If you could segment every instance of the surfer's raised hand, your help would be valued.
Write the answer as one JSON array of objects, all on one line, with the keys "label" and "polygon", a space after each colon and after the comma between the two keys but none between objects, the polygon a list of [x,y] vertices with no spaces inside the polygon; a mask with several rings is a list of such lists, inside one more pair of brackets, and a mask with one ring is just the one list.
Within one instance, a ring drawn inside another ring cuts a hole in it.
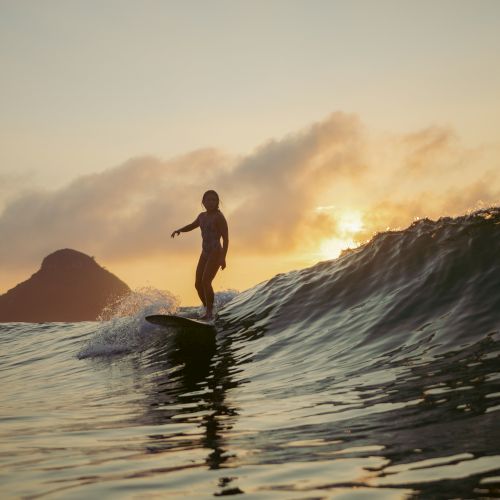
[{"label": "surfer's raised hand", "polygon": [[171,235],[173,239],[175,235],[179,236],[181,232],[188,232],[200,226],[199,222],[199,218],[197,217],[192,223],[185,226],[179,229],[174,231]]}]

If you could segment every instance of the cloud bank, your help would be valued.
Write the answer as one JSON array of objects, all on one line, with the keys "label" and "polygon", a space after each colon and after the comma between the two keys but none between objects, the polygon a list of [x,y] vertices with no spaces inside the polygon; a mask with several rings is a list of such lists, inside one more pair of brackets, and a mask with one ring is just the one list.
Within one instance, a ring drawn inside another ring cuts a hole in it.
[{"label": "cloud bank", "polygon": [[[152,156],[134,158],[101,173],[83,176],[61,189],[24,192],[7,203],[0,215],[0,261],[11,268],[37,265],[43,256],[59,248],[74,248],[107,261],[143,258],[165,254],[174,255],[199,252],[200,236],[193,231],[173,240],[169,237],[173,230],[191,222],[202,211],[201,196],[206,189],[217,189],[223,202],[222,208],[230,225],[231,252],[242,254],[277,254],[312,251],[321,239],[335,237],[338,232],[337,213],[345,209],[362,212],[364,227],[357,236],[360,241],[387,227],[404,227],[417,217],[436,217],[461,213],[479,206],[497,203],[500,198],[500,184],[493,172],[498,171],[498,157],[482,148],[466,149],[451,128],[432,126],[409,134],[372,136],[357,115],[335,112],[324,119],[282,138],[269,140],[246,156],[233,157],[215,149],[200,149],[166,161]],[[334,206],[336,211],[315,210],[319,206]]]}]

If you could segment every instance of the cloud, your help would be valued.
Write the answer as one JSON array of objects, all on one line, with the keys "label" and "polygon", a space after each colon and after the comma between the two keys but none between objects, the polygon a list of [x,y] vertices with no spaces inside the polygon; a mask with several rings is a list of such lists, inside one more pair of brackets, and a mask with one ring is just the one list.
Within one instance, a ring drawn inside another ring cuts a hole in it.
[{"label": "cloud", "polygon": [[226,159],[214,150],[206,148],[166,161],[151,157],[135,158],[101,173],[80,177],[64,188],[53,191],[37,191],[25,192],[8,204],[0,216],[0,233],[3,243],[0,247],[0,260],[19,266],[26,261],[37,262],[48,253],[59,248],[70,247],[111,259],[142,255],[160,250],[160,245],[165,243],[175,222],[191,210],[193,206],[191,197],[198,183],[210,183],[213,175]]},{"label": "cloud", "polygon": [[453,163],[451,160],[455,157],[460,158],[465,153],[460,146],[458,137],[453,130],[448,127],[431,126],[413,133],[407,134],[401,137],[399,141],[401,149],[403,153],[402,170],[411,176],[434,174],[436,173],[436,168],[448,170]]},{"label": "cloud", "polygon": [[358,179],[366,168],[363,157],[363,128],[359,119],[354,115],[334,113],[325,120],[280,140],[272,140],[256,149],[254,153],[243,159],[230,174],[220,179],[220,183],[227,195],[238,202],[231,215],[236,222],[233,231],[237,246],[250,252],[287,252],[304,245],[304,241],[314,240],[332,233],[335,223],[326,216],[314,213],[318,197],[338,179]]},{"label": "cloud", "polygon": [[[495,165],[487,165],[481,151],[466,149],[451,128],[429,127],[412,133],[380,137],[370,134],[357,115],[335,112],[320,121],[282,138],[269,140],[246,156],[234,157],[212,148],[199,149],[166,161],[152,156],[134,158],[98,174],[82,176],[59,190],[30,190],[9,201],[0,215],[0,261],[14,267],[38,264],[45,255],[59,248],[74,248],[107,261],[133,259],[159,255],[175,255],[198,252],[201,245],[199,235],[191,233],[172,240],[169,234],[175,229],[191,222],[202,211],[201,196],[207,188],[219,191],[230,227],[231,251],[241,254],[280,254],[288,252],[306,252],[317,246],[322,238],[335,237],[338,231],[336,216],[339,210],[355,208],[363,214],[365,229],[357,238],[367,238],[376,231],[410,224],[414,217],[437,216],[466,210],[481,201],[485,203],[499,199],[499,184],[493,173]],[[318,205],[335,205],[335,211],[317,211]]]},{"label": "cloud", "polygon": [[0,173],[0,212],[7,203],[20,192],[24,190],[33,189],[34,183],[34,179],[37,175],[33,172],[26,172],[22,173],[10,172]]}]

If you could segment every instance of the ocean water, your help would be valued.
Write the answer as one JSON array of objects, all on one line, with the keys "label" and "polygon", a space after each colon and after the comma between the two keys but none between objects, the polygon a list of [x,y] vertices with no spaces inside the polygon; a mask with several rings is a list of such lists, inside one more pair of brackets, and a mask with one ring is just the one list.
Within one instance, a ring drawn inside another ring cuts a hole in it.
[{"label": "ocean water", "polygon": [[171,312],[192,315],[195,308],[182,308],[171,295],[152,290],[140,290],[104,313],[102,321],[81,323],[1,324],[0,453],[0,492],[2,498],[206,498],[230,494],[254,498],[320,499],[489,498],[500,497],[500,209],[492,208],[456,218],[418,221],[405,230],[378,234],[370,242],[331,261],[276,276],[242,293],[228,291],[218,294],[217,336],[213,342],[187,341],[183,334],[145,323],[145,314]]}]

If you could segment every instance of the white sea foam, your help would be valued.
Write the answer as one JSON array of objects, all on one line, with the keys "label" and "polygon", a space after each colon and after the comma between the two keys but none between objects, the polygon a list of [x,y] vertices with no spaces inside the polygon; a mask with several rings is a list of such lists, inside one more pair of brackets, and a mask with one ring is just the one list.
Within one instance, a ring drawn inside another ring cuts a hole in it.
[{"label": "white sea foam", "polygon": [[[144,320],[147,315],[160,314],[177,314],[189,317],[201,316],[204,312],[203,306],[185,307],[179,308],[179,299],[168,291],[163,291],[148,287],[137,289],[105,308],[99,318],[99,322],[96,332],[77,354],[77,358],[103,357],[134,352],[150,345],[156,336],[158,328]],[[214,300],[214,312],[219,311],[239,293],[236,289],[228,289],[216,293]]]},{"label": "white sea foam", "polygon": [[144,287],[135,290],[126,296],[111,304],[101,313],[97,330],[88,342],[77,354],[77,358],[83,358],[113,355],[133,352],[149,344],[154,335],[156,328],[144,320],[145,316],[153,314],[175,314],[178,308],[179,299],[167,291],[163,291],[148,287]]},{"label": "white sea foam", "polygon": [[127,295],[108,305],[101,313],[98,319],[101,321],[105,321],[126,316],[136,316],[140,314],[146,315],[151,314],[173,314],[179,308],[180,299],[168,291],[160,290],[150,287],[143,287],[132,291]]}]

